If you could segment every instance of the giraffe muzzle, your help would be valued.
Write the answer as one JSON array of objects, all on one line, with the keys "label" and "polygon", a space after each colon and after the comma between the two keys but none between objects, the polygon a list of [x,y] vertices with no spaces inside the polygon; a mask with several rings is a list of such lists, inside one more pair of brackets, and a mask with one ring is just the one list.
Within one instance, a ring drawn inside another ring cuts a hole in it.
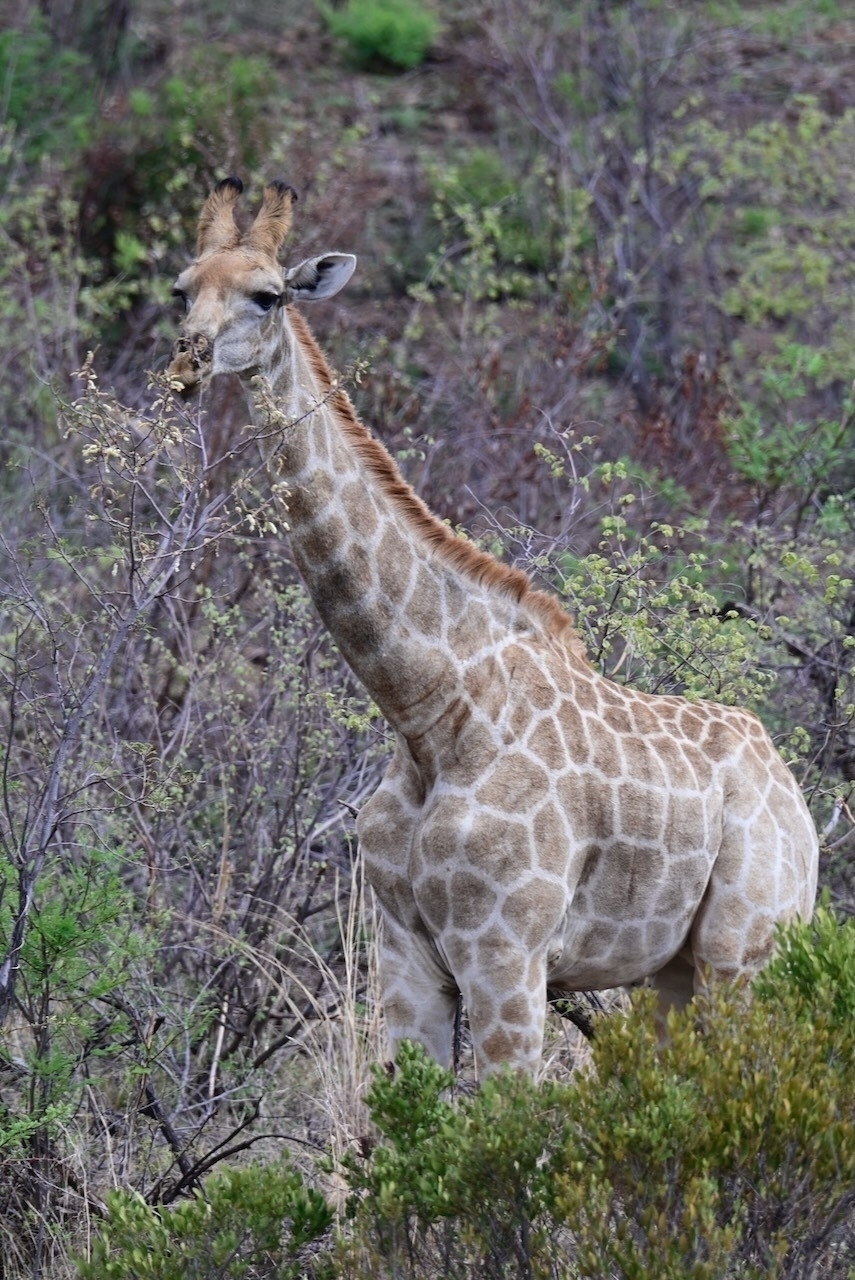
[{"label": "giraffe muzzle", "polygon": [[170,362],[167,368],[167,375],[181,384],[181,392],[185,397],[193,393],[211,370],[213,355],[213,344],[209,338],[200,334],[179,337],[173,345]]}]

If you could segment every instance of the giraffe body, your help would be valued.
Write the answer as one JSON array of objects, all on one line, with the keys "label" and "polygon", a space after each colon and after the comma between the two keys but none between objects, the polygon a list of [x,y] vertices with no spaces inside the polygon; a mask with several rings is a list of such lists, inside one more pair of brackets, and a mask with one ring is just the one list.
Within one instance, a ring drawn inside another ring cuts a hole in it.
[{"label": "giraffe body", "polygon": [[771,954],[776,923],[811,912],[816,888],[818,840],[801,793],[756,717],[739,709],[642,693],[616,685],[594,671],[566,614],[525,577],[454,536],[414,495],[381,445],[361,426],[292,302],[330,296],[349,278],[355,259],[327,254],[283,273],[276,254],[290,224],[292,193],[282,183],[269,186],[255,224],[242,234],[233,219],[240,184],[228,179],[210,196],[200,220],[197,258],[176,285],[189,310],[169,370],[188,389],[217,371],[242,375],[257,419],[268,403],[251,380],[260,372],[289,423],[273,465],[288,487],[292,551],[317,607],[343,654],[395,730],[396,747],[384,780],[358,816],[360,845],[384,921],[380,978],[391,1050],[404,1038],[419,1040],[438,1060],[449,1063],[458,992],[467,1004],[480,1073],[507,1063],[533,1071],[541,1053],[547,986],[558,994],[654,980],[665,1005],[685,1003],[710,977],[750,978]]},{"label": "giraffe body", "polygon": [[419,746],[419,756],[442,757],[427,769],[402,739],[383,785],[359,817],[368,870],[387,917],[384,987],[397,1036],[421,1040],[444,1062],[450,1053],[451,1011],[459,987],[470,1011],[476,1050],[487,1065],[507,1060],[534,1068],[540,1053],[547,991],[594,990],[653,979],[667,1004],[684,1004],[709,975],[732,979],[753,975],[770,955],[777,921],[811,914],[816,886],[816,836],[800,793],[757,718],[739,709],[647,695],[616,686],[539,637],[512,637],[496,654],[472,664],[469,684],[490,683],[490,696],[453,715],[467,727]]}]

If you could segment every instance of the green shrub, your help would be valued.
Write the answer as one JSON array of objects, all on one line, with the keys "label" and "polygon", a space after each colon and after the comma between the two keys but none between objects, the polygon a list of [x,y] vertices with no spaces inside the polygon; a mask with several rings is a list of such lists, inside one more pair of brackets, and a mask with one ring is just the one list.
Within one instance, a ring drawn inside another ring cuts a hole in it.
[{"label": "green shrub", "polygon": [[[10,848],[8,827],[0,836],[0,963],[18,963],[11,1035],[0,1034],[0,1071],[7,1079],[0,1110],[0,1254],[14,1275],[13,1259],[20,1262],[20,1275],[32,1269],[34,1258],[55,1257],[68,1233],[68,1205],[57,1185],[74,1165],[74,1155],[65,1160],[67,1134],[89,1099],[136,1088],[128,1076],[129,1021],[121,1000],[133,968],[144,960],[147,944],[138,922],[132,896],[122,880],[139,868],[124,851],[81,850],[75,866],[69,858],[60,859],[43,875],[27,918],[22,909],[22,890],[26,889],[26,870]],[[15,934],[28,922],[17,959]],[[7,991],[0,989],[0,1024],[6,1000]],[[5,815],[15,820],[11,802]]]},{"label": "green shrub", "polygon": [[759,506],[768,506],[778,493],[797,495],[801,510],[815,502],[818,495],[851,494],[853,405],[851,395],[845,395],[833,419],[816,411],[830,382],[848,380],[852,370],[820,350],[791,341],[781,341],[764,362],[762,373],[746,398],[740,400],[727,421],[729,454],[736,470],[755,487]]},{"label": "green shrub", "polygon": [[[602,519],[602,539],[598,549],[579,559],[564,551],[556,566],[556,576],[595,662],[609,676],[651,693],[675,693],[692,698],[711,698],[724,703],[760,706],[774,683],[774,675],[758,663],[764,637],[754,623],[721,606],[721,589],[715,592],[715,578],[722,568],[704,544],[704,526],[680,527],[652,522],[647,533],[639,533],[620,510]],[[627,511],[635,499],[631,493],[620,499]]]},{"label": "green shrub", "polygon": [[592,1070],[580,1072],[567,1084],[535,1084],[515,1075],[489,1079],[477,1094],[452,1102],[445,1093],[450,1078],[415,1048],[401,1053],[394,1078],[378,1075],[368,1100],[383,1141],[363,1161],[351,1156],[346,1166],[356,1229],[348,1275],[559,1277],[623,1280],[721,1280],[725,1275],[755,1280],[817,1274],[848,1277],[855,1260],[850,1220],[855,1209],[855,1024],[851,1012],[855,924],[840,925],[823,909],[813,925],[798,924],[782,932],[779,959],[768,969],[751,1002],[744,993],[718,990],[704,1004],[669,1018],[669,1041],[660,1044],[654,1017],[654,992],[638,992],[630,1012],[599,1021]]},{"label": "green shrub", "polygon": [[597,1074],[586,1077],[567,1095],[569,1139],[555,1167],[555,1210],[580,1242],[577,1264],[579,1276],[721,1277],[738,1263],[744,1276],[773,1277],[803,1273],[795,1268],[817,1258],[840,1217],[851,1207],[851,1187],[855,1166],[855,1080],[852,1073],[853,1029],[804,1018],[786,983],[780,983],[775,1003],[721,994],[711,1002],[699,1031],[695,1009],[671,1020],[669,1044],[659,1046],[653,1024],[653,999],[645,992],[629,1017],[602,1025],[594,1051]]},{"label": "green shrub", "polygon": [[[495,293],[526,296],[532,290],[511,268],[527,272],[554,272],[561,259],[562,238],[569,241],[571,232],[551,201],[543,199],[543,189],[548,179],[546,162],[536,162],[523,174],[509,168],[507,161],[497,150],[477,147],[461,154],[457,163],[442,163],[432,177],[438,200],[435,212],[441,223],[443,241],[459,242],[461,232],[466,236],[467,253],[478,249],[481,234],[494,241],[496,265],[499,271]],[[455,253],[449,267],[447,283],[452,286],[461,269]],[[442,283],[433,272],[432,279],[438,284]]]},{"label": "green shrub", "polygon": [[531,1276],[533,1262],[542,1263],[548,1254],[548,1180],[541,1156],[546,1149],[560,1145],[562,1117],[555,1104],[557,1089],[547,1086],[539,1090],[526,1076],[509,1076],[487,1080],[476,1095],[463,1096],[454,1104],[448,1094],[453,1078],[415,1046],[403,1046],[392,1078],[378,1069],[367,1100],[385,1142],[376,1147],[369,1162],[353,1155],[345,1162],[352,1191],[348,1212],[357,1222],[363,1254],[359,1274],[375,1274],[387,1263],[395,1274],[467,1277]]},{"label": "green shrub", "polygon": [[[191,228],[195,226],[199,192],[207,190],[223,172],[249,173],[269,159],[274,140],[281,135],[282,109],[286,98],[268,59],[262,55],[242,55],[209,42],[187,53],[177,73],[165,76],[150,87],[136,87],[106,120],[94,120],[84,164],[85,184],[74,196],[77,205],[73,261],[80,275],[79,314],[88,344],[99,347],[101,367],[119,352],[129,355],[128,313],[168,301],[172,269],[182,263]],[[152,359],[149,347],[139,352],[139,361]],[[34,252],[25,241],[20,248]],[[150,343],[149,330],[141,336]]]},{"label": "green shrub", "polygon": [[353,58],[359,65],[368,66],[380,62],[396,68],[409,69],[422,63],[439,30],[438,20],[429,10],[411,0],[350,0],[341,11],[324,5],[322,10],[331,31],[349,45]]},{"label": "green shrub", "polygon": [[826,899],[816,910],[812,920],[795,923],[781,931],[778,948],[772,960],[757,980],[756,989],[758,996],[765,1001],[775,1003],[784,989],[796,1000],[804,1016],[814,1020],[820,1017],[828,1018],[839,1028],[855,1027],[855,918],[839,922]]},{"label": "green shrub", "polygon": [[28,31],[9,29],[0,33],[0,83],[3,87],[3,109],[5,120],[14,125],[20,137],[25,158],[34,162],[50,150],[60,155],[61,150],[82,146],[89,139],[96,108],[96,82],[88,59],[72,50],[56,46],[46,30],[38,24]]},{"label": "green shrub", "polygon": [[301,1173],[284,1163],[220,1171],[206,1181],[202,1190],[187,1201],[165,1210],[150,1206],[139,1195],[117,1191],[109,1196],[106,1222],[93,1243],[89,1260],[79,1262],[78,1273],[82,1280],[212,1280],[242,1280],[246,1277],[274,1277],[278,1280],[293,1280],[330,1275],[317,1245],[332,1223],[332,1211],[320,1193],[305,1186]]}]

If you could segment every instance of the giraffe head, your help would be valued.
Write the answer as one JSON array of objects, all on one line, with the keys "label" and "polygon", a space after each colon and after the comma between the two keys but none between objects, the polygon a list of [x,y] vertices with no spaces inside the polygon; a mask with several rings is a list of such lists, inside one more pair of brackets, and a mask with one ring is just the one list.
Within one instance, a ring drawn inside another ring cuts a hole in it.
[{"label": "giraffe head", "polygon": [[195,261],[180,274],[172,292],[183,304],[186,312],[167,372],[189,393],[212,375],[227,372],[250,376],[263,368],[271,342],[277,343],[284,307],[289,302],[329,298],[342,288],[355,269],[356,259],[351,254],[325,253],[283,271],[277,256],[290,227],[296,192],[281,180],[266,185],[261,207],[249,228],[242,232],[235,218],[235,208],[244,188],[240,180],[231,176],[217,184],[206,201],[199,218]]}]

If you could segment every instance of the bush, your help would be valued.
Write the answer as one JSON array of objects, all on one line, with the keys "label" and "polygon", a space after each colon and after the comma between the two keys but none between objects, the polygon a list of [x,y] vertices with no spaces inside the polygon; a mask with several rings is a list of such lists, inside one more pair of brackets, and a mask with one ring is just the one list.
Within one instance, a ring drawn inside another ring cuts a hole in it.
[{"label": "bush", "polygon": [[[80,236],[87,258],[87,282],[103,295],[116,275],[135,304],[144,305],[154,297],[167,301],[170,271],[164,262],[181,263],[197,211],[198,196],[224,171],[245,173],[266,162],[282,127],[285,97],[269,60],[263,56],[244,56],[206,44],[188,55],[179,73],[163,77],[152,89],[137,87],[128,96],[127,103],[103,126],[95,128],[85,162],[86,181],[80,199]],[[106,306],[101,317],[101,340],[110,339],[110,347],[126,339],[126,321]]]},{"label": "bush", "polygon": [[356,62],[363,67],[378,63],[409,70],[423,62],[439,30],[439,22],[430,11],[410,0],[350,0],[341,11],[324,6],[323,13],[332,32],[347,43]]},{"label": "bush", "polygon": [[455,1105],[447,1094],[453,1079],[417,1047],[404,1046],[398,1057],[394,1079],[379,1069],[367,1099],[374,1120],[386,1142],[376,1147],[369,1162],[351,1156],[346,1165],[353,1194],[347,1208],[359,1226],[358,1274],[375,1274],[388,1264],[394,1274],[457,1277],[530,1276],[533,1260],[547,1257],[550,1225],[548,1214],[549,1178],[542,1160],[543,1150],[559,1148],[562,1123],[557,1086],[536,1087],[526,1076],[510,1076],[486,1081],[476,1095],[461,1097]]},{"label": "bush", "polygon": [[812,920],[795,923],[782,931],[775,955],[756,982],[757,993],[765,1002],[774,1003],[781,989],[789,991],[806,1017],[814,1020],[819,1017],[828,1018],[839,1030],[855,1024],[855,921],[840,923],[828,904],[827,897],[816,911]]},{"label": "bush", "polygon": [[757,999],[749,1007],[737,996],[720,994],[706,1012],[701,1033],[693,1009],[669,1022],[669,1045],[660,1049],[653,1026],[653,1002],[645,992],[630,1017],[605,1026],[594,1051],[597,1076],[586,1077],[567,1097],[570,1136],[555,1165],[555,1211],[579,1240],[577,1263],[579,1276],[719,1277],[738,1264],[742,1275],[772,1277],[808,1274],[803,1268],[820,1260],[838,1223],[853,1208],[852,1180],[855,1169],[855,1078],[852,1073],[854,1042],[851,1028],[805,1017],[802,996],[780,982],[773,1000]]},{"label": "bush", "polygon": [[428,1276],[611,1277],[615,1280],[719,1280],[725,1276],[779,1278],[818,1274],[847,1278],[855,1261],[855,1023],[851,1015],[855,923],[839,924],[823,909],[814,925],[796,925],[782,932],[779,958],[765,973],[752,1002],[738,992],[719,990],[700,1011],[695,1007],[669,1018],[669,1043],[661,1045],[655,1028],[653,992],[638,992],[630,1012],[599,1021],[592,1069],[567,1083],[536,1085],[521,1077],[495,1078],[455,1105],[447,1096],[449,1078],[416,1048],[401,1053],[394,1080],[378,1074],[368,1102],[384,1141],[362,1161],[352,1156],[347,1167],[357,1236],[349,1255],[350,1274]]},{"label": "bush", "polygon": [[89,1260],[78,1263],[80,1280],[209,1280],[244,1280],[251,1277],[302,1280],[331,1274],[316,1246],[332,1222],[332,1211],[319,1192],[305,1186],[302,1176],[285,1162],[273,1165],[224,1170],[212,1176],[192,1199],[165,1211],[147,1205],[141,1197],[121,1191],[110,1195],[105,1225],[94,1241]]},{"label": "bush", "polygon": [[[105,1184],[134,1186],[150,1204],[165,1205],[188,1193],[213,1166],[258,1141],[261,1100],[281,1113],[296,1090],[281,1065],[294,1056],[301,1033],[339,997],[333,969],[343,949],[334,909],[350,887],[350,847],[336,801],[341,792],[356,799],[372,777],[351,753],[363,699],[346,703],[347,728],[332,719],[326,704],[349,687],[275,544],[261,545],[279,514],[253,488],[260,481],[244,453],[238,480],[226,472],[249,438],[202,437],[200,424],[167,396],[157,395],[149,415],[132,412],[101,391],[89,366],[80,375],[86,393],[65,412],[64,479],[78,499],[63,500],[22,440],[14,448],[0,548],[0,729],[4,746],[0,786],[0,1250],[3,1276],[55,1274]],[[348,958],[355,969],[364,955],[354,946]]]},{"label": "bush", "polygon": [[14,125],[20,135],[25,159],[35,162],[50,150],[58,154],[64,149],[78,147],[89,139],[96,110],[96,85],[92,67],[87,58],[72,50],[56,46],[42,24],[37,21],[32,30],[25,31],[12,28],[0,33],[0,82],[3,86],[3,104],[5,119]]}]

